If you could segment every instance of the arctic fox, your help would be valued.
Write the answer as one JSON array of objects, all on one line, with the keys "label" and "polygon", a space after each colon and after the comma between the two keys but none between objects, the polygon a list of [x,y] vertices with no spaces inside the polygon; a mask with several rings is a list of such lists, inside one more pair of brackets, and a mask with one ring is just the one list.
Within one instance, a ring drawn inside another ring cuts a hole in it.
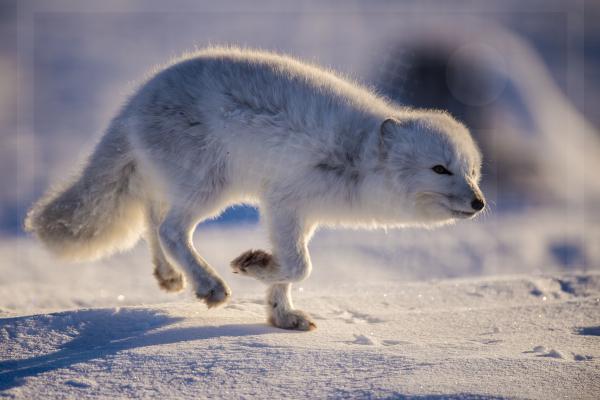
[{"label": "arctic fox", "polygon": [[268,285],[267,298],[268,321],[279,328],[309,330],[317,327],[307,314],[292,307],[291,284],[307,278],[312,270],[307,244],[316,226],[383,227],[434,226],[473,216],[484,208],[484,199],[479,187],[481,156],[467,129],[445,112],[399,108],[367,89],[330,71],[284,56],[267,52],[228,48],[208,48],[175,63],[153,76],[133,95],[112,122],[81,173],[72,182],[45,195],[29,212],[25,224],[53,253],[75,260],[92,260],[132,246],[143,234],[149,245],[159,286],[168,291],[180,291],[188,281],[197,297],[211,307],[225,303],[232,293],[225,282],[194,248],[191,237],[197,223],[220,214],[228,206],[241,203],[258,205],[270,234],[271,251],[249,250],[232,261],[233,272],[257,278]]}]

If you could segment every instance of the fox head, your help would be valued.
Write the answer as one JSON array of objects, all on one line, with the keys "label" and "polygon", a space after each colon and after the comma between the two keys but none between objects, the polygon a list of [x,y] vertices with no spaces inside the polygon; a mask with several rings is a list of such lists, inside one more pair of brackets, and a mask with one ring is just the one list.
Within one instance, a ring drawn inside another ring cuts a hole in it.
[{"label": "fox head", "polygon": [[481,163],[481,154],[467,128],[445,113],[433,114],[428,112],[426,117],[412,116],[399,119],[393,118],[385,119],[380,127],[380,155],[389,190],[403,195],[413,207],[416,220],[428,223],[444,223],[459,219],[472,218],[485,208],[485,199],[479,187]]}]

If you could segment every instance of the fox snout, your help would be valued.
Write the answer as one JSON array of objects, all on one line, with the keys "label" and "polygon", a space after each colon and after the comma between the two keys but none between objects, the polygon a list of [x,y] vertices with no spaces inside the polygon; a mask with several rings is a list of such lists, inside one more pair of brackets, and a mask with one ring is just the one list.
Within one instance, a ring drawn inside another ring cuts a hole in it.
[{"label": "fox snout", "polygon": [[466,179],[466,182],[469,188],[471,198],[470,203],[471,208],[476,212],[478,212],[484,209],[486,204],[485,199],[482,192],[479,187],[478,183],[475,181],[470,179]]},{"label": "fox snout", "polygon": [[481,211],[485,206],[485,202],[482,198],[478,197],[475,197],[471,202],[471,206],[474,210],[479,211]]}]

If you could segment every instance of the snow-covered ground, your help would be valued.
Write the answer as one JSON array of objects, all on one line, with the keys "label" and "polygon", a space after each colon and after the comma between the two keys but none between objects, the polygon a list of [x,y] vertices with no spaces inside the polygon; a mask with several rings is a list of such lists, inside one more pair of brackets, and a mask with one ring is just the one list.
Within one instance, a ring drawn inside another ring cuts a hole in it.
[{"label": "snow-covered ground", "polygon": [[599,315],[600,277],[599,273],[564,277],[462,279],[425,283],[350,284],[296,293],[298,305],[313,312],[320,328],[308,334],[281,330],[265,325],[262,302],[258,297],[238,298],[221,310],[208,311],[187,301],[131,307],[95,308],[3,319],[1,328],[0,394],[17,398],[117,397],[276,398],[355,397],[430,398],[597,398],[600,388],[600,320]]},{"label": "snow-covered ground", "polygon": [[19,398],[128,397],[311,398],[315,397],[356,398],[597,398],[600,388],[600,256],[598,223],[566,225],[553,211],[491,216],[433,231],[419,230],[363,232],[326,230],[318,232],[310,245],[315,270],[310,278],[293,289],[296,306],[314,315],[319,329],[306,333],[280,330],[265,324],[262,284],[229,272],[227,262],[245,249],[266,246],[266,234],[260,226],[202,227],[195,238],[199,249],[233,287],[233,300],[223,308],[208,310],[187,292],[175,295],[160,292],[152,276],[149,253],[143,245],[104,261],[70,266],[50,258],[38,244],[27,238],[1,240],[0,294],[0,396]]}]

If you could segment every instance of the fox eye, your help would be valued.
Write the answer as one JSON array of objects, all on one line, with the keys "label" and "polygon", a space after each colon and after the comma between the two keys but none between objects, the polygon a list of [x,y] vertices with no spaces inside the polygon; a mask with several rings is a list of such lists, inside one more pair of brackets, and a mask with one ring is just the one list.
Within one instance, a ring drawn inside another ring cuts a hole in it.
[{"label": "fox eye", "polygon": [[435,165],[432,169],[434,172],[438,174],[453,175],[450,171],[443,166],[441,165]]}]

